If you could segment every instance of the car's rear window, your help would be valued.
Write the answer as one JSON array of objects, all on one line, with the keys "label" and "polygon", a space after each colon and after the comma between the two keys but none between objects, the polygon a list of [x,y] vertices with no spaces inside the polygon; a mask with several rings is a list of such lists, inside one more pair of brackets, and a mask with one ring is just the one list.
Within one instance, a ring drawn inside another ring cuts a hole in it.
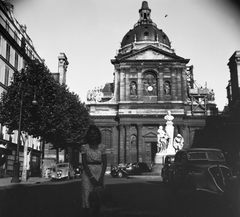
[{"label": "car's rear window", "polygon": [[202,152],[204,153],[198,152],[191,152],[193,153],[188,153],[187,156],[188,160],[207,160],[207,158],[206,153]]},{"label": "car's rear window", "polygon": [[225,161],[223,154],[220,152],[190,152],[192,153],[188,153],[187,156],[188,160],[200,160],[217,161]]},{"label": "car's rear window", "polygon": [[68,164],[61,164],[56,166],[59,168],[66,167],[68,167]]},{"label": "car's rear window", "polygon": [[224,155],[220,152],[211,152],[207,153],[207,154],[210,161],[225,161]]}]

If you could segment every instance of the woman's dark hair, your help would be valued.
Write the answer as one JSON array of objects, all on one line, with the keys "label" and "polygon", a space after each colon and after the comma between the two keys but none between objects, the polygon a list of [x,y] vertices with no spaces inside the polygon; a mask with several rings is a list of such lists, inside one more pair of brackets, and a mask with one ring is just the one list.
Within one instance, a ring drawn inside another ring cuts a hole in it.
[{"label": "woman's dark hair", "polygon": [[97,140],[97,144],[100,144],[102,139],[101,137],[101,133],[99,129],[96,125],[90,125],[85,136],[86,143],[89,143],[90,141],[90,136],[89,135],[91,130],[92,130],[96,131],[98,135]]}]

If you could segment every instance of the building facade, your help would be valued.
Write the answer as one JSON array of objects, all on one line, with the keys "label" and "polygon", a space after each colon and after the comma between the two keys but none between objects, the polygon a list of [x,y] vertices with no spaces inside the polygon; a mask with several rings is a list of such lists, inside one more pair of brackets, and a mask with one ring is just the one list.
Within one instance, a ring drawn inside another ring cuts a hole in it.
[{"label": "building facade", "polygon": [[[26,31],[26,25],[20,25],[14,16],[13,11],[13,5],[4,1],[0,1],[0,94],[6,91],[13,77],[14,71],[19,71],[26,66],[24,65],[31,60],[36,59],[43,63],[44,61],[40,57],[36,51],[31,40]],[[5,126],[0,126],[0,153],[1,161],[0,165],[1,171],[1,176],[12,175],[14,161],[17,143],[18,131],[9,132]],[[40,152],[41,148],[40,139],[30,136],[28,146],[29,150],[27,155],[29,164],[28,170],[30,170],[32,174],[39,172],[40,164]],[[23,166],[23,142],[22,140],[19,149],[19,160],[21,164],[20,169],[21,173]]]},{"label": "building facade", "polygon": [[95,123],[100,129],[102,133],[103,143],[107,145],[107,152],[109,164],[125,163],[134,161],[145,162],[149,165],[153,163],[155,155],[157,151],[157,131],[160,125],[165,127],[166,121],[164,118],[169,110],[174,117],[174,136],[181,134],[184,138],[184,147],[191,147],[194,141],[195,131],[204,127],[206,118],[208,116],[217,114],[216,104],[214,102],[214,93],[206,87],[202,88],[195,85],[193,75],[193,66],[188,66],[189,59],[176,55],[175,51],[171,47],[171,43],[168,37],[151,19],[151,10],[148,6],[148,2],[144,1],[139,11],[139,19],[132,29],[126,33],[121,42],[121,47],[118,51],[117,55],[111,61],[114,67],[114,82],[110,84],[106,84],[104,88],[88,91],[87,100],[91,115]]},{"label": "building facade", "polygon": [[240,102],[240,88],[239,83],[240,79],[240,52],[236,50],[229,59],[228,63],[230,75],[230,79],[226,88],[227,90],[228,105],[225,106],[224,111],[217,116],[208,116],[206,119],[206,125],[203,129],[198,131],[198,142],[197,147],[203,147],[218,148],[222,150],[225,155],[226,160],[227,164],[231,167],[234,173],[239,173],[240,169],[240,143],[239,145],[240,137]]},{"label": "building facade", "polygon": [[230,78],[229,83],[227,87],[227,91],[228,105],[229,110],[232,116],[233,115],[240,115],[240,51],[235,51],[231,57],[230,57],[228,65],[229,66],[230,74]]}]

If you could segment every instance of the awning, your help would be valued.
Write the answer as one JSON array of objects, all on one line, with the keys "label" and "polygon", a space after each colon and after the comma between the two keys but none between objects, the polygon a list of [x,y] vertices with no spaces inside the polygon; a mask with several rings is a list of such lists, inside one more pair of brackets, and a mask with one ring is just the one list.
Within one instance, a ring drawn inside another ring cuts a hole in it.
[{"label": "awning", "polygon": [[11,149],[7,149],[4,145],[0,144],[0,154],[3,155],[3,154],[6,155],[12,155],[12,150]]}]

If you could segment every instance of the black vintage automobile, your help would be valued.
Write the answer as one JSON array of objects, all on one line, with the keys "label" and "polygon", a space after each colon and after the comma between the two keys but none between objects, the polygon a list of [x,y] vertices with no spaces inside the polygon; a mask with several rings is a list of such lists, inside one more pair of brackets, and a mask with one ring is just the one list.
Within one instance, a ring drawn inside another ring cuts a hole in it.
[{"label": "black vintage automobile", "polygon": [[189,190],[194,190],[208,192],[216,194],[223,194],[226,189],[236,181],[236,177],[232,176],[232,172],[226,164],[224,156],[221,150],[217,149],[203,148],[190,148],[178,151],[175,156],[174,163],[170,167],[170,172],[171,172],[169,181],[171,184],[172,188],[175,192],[180,189]]},{"label": "black vintage automobile", "polygon": [[119,164],[119,165],[112,168],[111,171],[111,175],[112,177],[116,177],[120,178],[124,176],[133,175],[141,175],[143,173],[147,172],[151,172],[151,170],[146,163],[140,162],[134,162],[136,163]]},{"label": "black vintage automobile", "polygon": [[83,168],[82,164],[76,164],[73,166],[74,172],[74,177],[76,178],[80,178],[83,170]]},{"label": "black vintage automobile", "polygon": [[165,158],[163,167],[161,171],[162,181],[163,179],[163,185],[166,185],[170,183],[171,177],[172,175],[171,168],[172,170],[171,166],[174,162],[175,155],[167,155]]}]

